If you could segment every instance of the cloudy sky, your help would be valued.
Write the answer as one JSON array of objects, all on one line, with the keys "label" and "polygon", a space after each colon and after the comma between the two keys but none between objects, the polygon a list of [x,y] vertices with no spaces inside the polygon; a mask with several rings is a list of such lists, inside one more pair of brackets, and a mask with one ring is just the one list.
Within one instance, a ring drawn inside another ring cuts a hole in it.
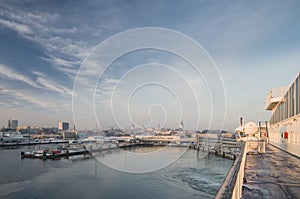
[{"label": "cloudy sky", "polygon": [[[7,121],[10,117],[18,119],[21,125],[57,126],[58,121],[65,120],[82,128],[95,128],[96,122],[102,128],[112,127],[129,127],[133,124],[137,126],[154,126],[177,127],[182,117],[187,128],[192,129],[217,128],[233,129],[238,125],[240,115],[247,121],[269,120],[270,112],[264,111],[265,99],[271,88],[288,85],[300,71],[300,1],[294,1],[225,1],[116,1],[111,0],[105,1],[5,1],[1,0],[0,9],[0,125],[7,125]],[[137,46],[150,40],[155,48],[148,48],[149,43],[142,49],[128,51],[111,60],[110,56],[124,48]],[[141,30],[146,27],[159,27],[159,34],[151,29],[131,37],[120,37],[119,43],[114,42],[124,31]],[[195,65],[169,49],[177,50],[194,60]],[[200,52],[194,49],[191,40],[201,45]],[[159,45],[165,45],[166,49],[159,49]],[[176,33],[186,38],[177,38]],[[175,35],[166,30],[174,30]]]}]

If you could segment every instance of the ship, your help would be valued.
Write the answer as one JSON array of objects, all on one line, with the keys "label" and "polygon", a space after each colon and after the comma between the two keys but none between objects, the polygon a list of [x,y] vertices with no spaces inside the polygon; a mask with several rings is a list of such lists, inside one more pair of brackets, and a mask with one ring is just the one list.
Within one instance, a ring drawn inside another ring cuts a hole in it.
[{"label": "ship", "polygon": [[11,131],[7,132],[0,132],[0,140],[2,143],[7,142],[22,142],[24,138],[22,134],[20,132],[16,131]]},{"label": "ship", "polygon": [[299,72],[290,85],[271,89],[267,96],[265,103],[265,109],[273,112],[269,121],[269,127],[268,131],[269,135],[269,142],[295,155],[300,156],[300,93],[300,74]]}]

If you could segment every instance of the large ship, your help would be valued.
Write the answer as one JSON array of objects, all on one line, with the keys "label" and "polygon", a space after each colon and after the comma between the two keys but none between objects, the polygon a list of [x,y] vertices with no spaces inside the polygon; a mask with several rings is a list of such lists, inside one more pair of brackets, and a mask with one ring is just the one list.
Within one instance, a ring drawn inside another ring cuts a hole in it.
[{"label": "large ship", "polygon": [[300,95],[300,73],[298,73],[293,82],[288,86],[277,88],[271,89],[266,99],[266,104],[265,109],[272,111],[272,115],[269,121],[269,141],[273,144],[288,151],[289,152],[294,154],[300,156]]}]

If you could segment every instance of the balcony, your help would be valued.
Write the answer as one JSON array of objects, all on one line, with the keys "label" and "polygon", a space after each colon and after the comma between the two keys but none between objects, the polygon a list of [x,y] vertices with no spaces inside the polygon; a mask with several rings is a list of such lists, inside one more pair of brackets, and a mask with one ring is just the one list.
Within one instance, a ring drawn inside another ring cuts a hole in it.
[{"label": "balcony", "polygon": [[268,110],[273,110],[276,106],[278,103],[282,101],[285,94],[288,88],[288,86],[283,86],[285,87],[276,88],[272,89],[269,93],[266,99],[265,104],[265,109]]}]

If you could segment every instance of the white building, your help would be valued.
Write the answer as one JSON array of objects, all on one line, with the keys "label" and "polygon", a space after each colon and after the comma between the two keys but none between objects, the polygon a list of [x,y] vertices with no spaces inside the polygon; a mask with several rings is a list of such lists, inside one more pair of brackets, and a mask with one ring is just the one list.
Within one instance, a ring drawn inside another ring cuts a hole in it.
[{"label": "white building", "polygon": [[64,122],[60,121],[59,123],[58,130],[63,131],[69,130],[69,122],[65,122],[64,120]]}]

